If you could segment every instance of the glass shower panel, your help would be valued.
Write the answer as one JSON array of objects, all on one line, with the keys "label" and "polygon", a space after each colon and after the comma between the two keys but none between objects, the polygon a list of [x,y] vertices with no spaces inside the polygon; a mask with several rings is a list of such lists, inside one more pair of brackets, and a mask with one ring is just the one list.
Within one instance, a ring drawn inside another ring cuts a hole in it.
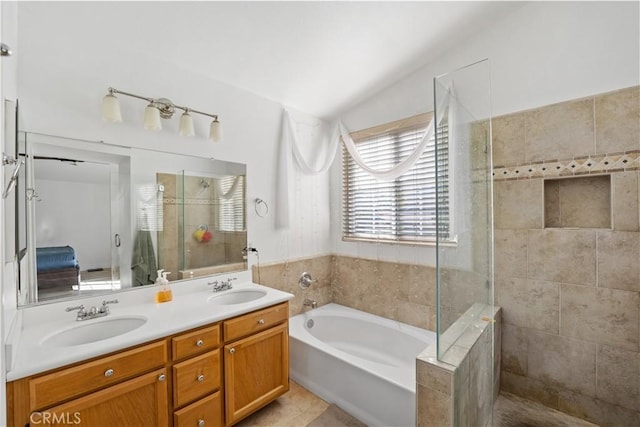
[{"label": "glass shower panel", "polygon": [[[437,169],[437,220],[438,234],[437,257],[438,314],[438,356],[443,356],[465,329],[458,321],[466,314],[466,318],[475,319],[481,312],[483,317],[493,304],[492,204],[491,197],[492,191],[490,125],[491,114],[489,68],[488,59],[440,76],[434,79],[436,134],[438,147],[436,159]],[[450,330],[455,323],[455,330]]]}]

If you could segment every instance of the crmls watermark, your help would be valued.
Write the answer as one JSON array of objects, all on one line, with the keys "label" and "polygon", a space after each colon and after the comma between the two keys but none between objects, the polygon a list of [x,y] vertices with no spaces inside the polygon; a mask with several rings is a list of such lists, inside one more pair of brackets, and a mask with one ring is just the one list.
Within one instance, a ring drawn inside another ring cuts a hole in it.
[{"label": "crmls watermark", "polygon": [[81,424],[81,416],[80,412],[63,412],[59,413],[43,411],[44,412],[33,412],[30,416],[30,423],[35,425],[43,423],[49,424],[68,425],[77,425]]}]

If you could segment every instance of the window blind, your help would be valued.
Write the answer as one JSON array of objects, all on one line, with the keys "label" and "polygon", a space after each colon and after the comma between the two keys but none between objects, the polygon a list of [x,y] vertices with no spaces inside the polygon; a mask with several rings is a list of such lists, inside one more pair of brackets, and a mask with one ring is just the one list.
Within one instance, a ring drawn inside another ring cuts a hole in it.
[{"label": "window blind", "polygon": [[236,185],[234,192],[227,198],[219,197],[219,230],[232,232],[245,230],[245,213],[244,209],[245,189],[244,175],[240,176],[230,176],[219,179],[220,184],[220,188],[224,194],[230,191],[233,186],[236,179],[240,180]]},{"label": "window blind", "polygon": [[[441,236],[449,236],[448,129],[446,123],[441,123],[437,130],[437,138],[431,138],[418,162],[406,173],[393,181],[380,181],[370,176],[355,163],[344,147],[343,150],[343,236],[344,240],[355,239],[367,239],[403,242],[435,241],[437,233],[436,208],[440,213],[440,228]],[[366,163],[373,168],[383,170],[391,168],[411,153],[425,134],[428,122],[379,133],[369,133],[362,138],[352,135],[360,153]],[[438,191],[436,191],[436,149],[438,153]]]}]

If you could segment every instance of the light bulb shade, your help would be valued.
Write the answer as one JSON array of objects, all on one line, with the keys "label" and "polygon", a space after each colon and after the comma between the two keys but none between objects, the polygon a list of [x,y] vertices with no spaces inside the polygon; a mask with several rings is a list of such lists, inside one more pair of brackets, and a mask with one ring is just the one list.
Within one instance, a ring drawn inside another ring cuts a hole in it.
[{"label": "light bulb shade", "polygon": [[162,129],[162,127],[160,115],[160,111],[156,107],[150,104],[145,108],[144,117],[144,129],[149,130],[157,131]]},{"label": "light bulb shade", "polygon": [[180,116],[179,133],[182,136],[194,136],[195,134],[193,120],[190,114],[186,111]]},{"label": "light bulb shade", "polygon": [[221,140],[222,136],[222,131],[220,123],[217,119],[217,118],[211,123],[210,130],[209,139],[214,142],[218,142]]},{"label": "light bulb shade", "polygon": [[118,122],[122,122],[122,119],[119,101],[117,97],[111,93],[109,93],[103,98],[102,107],[102,116],[104,121],[113,123]]}]

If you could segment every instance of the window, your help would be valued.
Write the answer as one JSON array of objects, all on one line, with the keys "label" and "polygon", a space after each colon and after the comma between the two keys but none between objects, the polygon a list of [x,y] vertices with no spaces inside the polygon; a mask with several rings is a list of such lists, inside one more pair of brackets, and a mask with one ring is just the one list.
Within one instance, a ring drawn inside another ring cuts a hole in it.
[{"label": "window", "polygon": [[221,231],[235,232],[245,230],[245,217],[244,206],[245,194],[244,175],[230,176],[219,178],[219,208],[218,229]]},{"label": "window", "polygon": [[[435,138],[431,139],[421,157],[411,169],[394,181],[381,181],[371,176],[359,167],[343,147],[343,240],[369,240],[399,242],[434,242],[437,234],[436,213],[436,198],[439,197],[440,225],[441,236],[449,236],[448,132],[446,122],[442,121],[438,129],[438,170],[440,191],[436,192],[436,166],[435,162],[436,146]],[[369,167],[380,170],[388,170],[412,152],[422,139],[431,120],[432,114],[423,114],[418,116],[351,134],[361,156]]]}]

